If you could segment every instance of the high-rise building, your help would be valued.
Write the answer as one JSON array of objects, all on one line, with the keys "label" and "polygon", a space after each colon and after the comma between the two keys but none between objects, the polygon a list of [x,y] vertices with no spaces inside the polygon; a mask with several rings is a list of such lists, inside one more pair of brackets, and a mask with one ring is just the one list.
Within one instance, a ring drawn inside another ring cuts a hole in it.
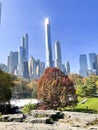
[{"label": "high-rise building", "polygon": [[14,74],[16,69],[17,69],[18,59],[18,52],[13,52],[11,51],[8,57],[8,66],[7,64],[8,68],[8,72]]},{"label": "high-rise building", "polygon": [[21,76],[24,78],[29,79],[29,74],[28,65],[28,61],[23,61],[21,65],[22,66],[21,69]]},{"label": "high-rise building", "polygon": [[55,67],[62,69],[62,65],[61,54],[61,48],[60,43],[61,42],[57,41],[55,43]]},{"label": "high-rise building", "polygon": [[29,74],[31,78],[36,78],[36,61],[33,57],[32,55],[29,60]]},{"label": "high-rise building", "polygon": [[40,61],[41,60],[35,60],[31,55],[29,62],[29,71],[30,79],[36,78],[35,79],[40,77],[43,73],[45,68],[45,63]]},{"label": "high-rise building", "polygon": [[79,64],[80,62],[80,67],[79,74],[84,77],[88,76],[87,75],[87,71],[88,67],[87,62],[87,57],[84,53],[84,55],[80,55]]},{"label": "high-rise building", "polygon": [[0,63],[0,69],[6,72],[8,72],[8,68],[7,65]]},{"label": "high-rise building", "polygon": [[45,68],[45,63],[41,61],[40,62],[40,76],[43,75]]},{"label": "high-rise building", "polygon": [[[28,76],[26,75],[29,74],[28,71],[29,73],[28,66],[28,34],[24,34],[21,39],[21,46],[19,47],[18,58],[18,75],[19,75],[25,78],[28,77],[30,76],[28,75]],[[27,74],[25,75],[26,72]],[[25,70],[24,68],[25,66]]]},{"label": "high-rise building", "polygon": [[97,58],[95,53],[89,53],[89,56],[90,68],[92,71],[96,71],[97,67]]},{"label": "high-rise building", "polygon": [[40,61],[41,60],[37,60],[36,63],[36,74],[38,79],[44,72],[45,67],[45,63]]},{"label": "high-rise building", "polygon": [[68,60],[66,63],[66,74],[69,74],[70,72],[70,65]]},{"label": "high-rise building", "polygon": [[45,38],[46,52],[46,68],[49,67],[53,67],[52,53],[51,42],[51,38],[50,27],[50,23],[49,18],[46,18],[45,21]]},{"label": "high-rise building", "polygon": [[24,34],[24,36],[22,36],[21,40],[21,44],[19,52],[19,59],[20,61],[18,62],[27,61],[28,61],[28,34]]}]

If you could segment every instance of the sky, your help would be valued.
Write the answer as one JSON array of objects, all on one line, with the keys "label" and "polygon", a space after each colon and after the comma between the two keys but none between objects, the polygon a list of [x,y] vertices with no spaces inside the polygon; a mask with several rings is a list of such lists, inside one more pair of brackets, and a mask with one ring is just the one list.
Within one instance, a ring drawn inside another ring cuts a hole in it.
[{"label": "sky", "polygon": [[71,72],[78,72],[79,70],[79,55],[81,54],[85,54],[88,56],[89,53],[94,53],[98,54],[98,0],[0,0],[2,4],[1,20],[0,31],[0,63],[4,63],[7,64],[7,56],[9,55],[10,51],[17,51],[21,44],[21,38],[24,33],[28,33],[29,37],[29,56],[31,55],[36,59],[40,59],[40,60],[45,62],[45,36],[44,19],[48,16],[50,20],[51,34],[51,39],[53,58],[54,60],[54,44],[56,40],[60,41],[61,47],[62,57],[62,61],[64,65],[68,59],[69,62],[71,67]]}]

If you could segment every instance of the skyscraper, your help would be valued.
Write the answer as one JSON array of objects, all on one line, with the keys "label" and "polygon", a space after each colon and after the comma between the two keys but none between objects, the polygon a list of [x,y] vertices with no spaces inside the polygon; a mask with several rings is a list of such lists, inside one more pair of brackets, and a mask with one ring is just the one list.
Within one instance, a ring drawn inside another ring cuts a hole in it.
[{"label": "skyscraper", "polygon": [[80,62],[80,67],[79,74],[84,77],[88,76],[87,75],[87,71],[88,67],[87,62],[87,57],[84,53],[84,55],[80,55],[79,64]]},{"label": "skyscraper", "polygon": [[29,71],[30,79],[37,78],[39,78],[44,72],[45,67],[45,63],[39,60],[35,60],[31,55],[29,62]]},{"label": "skyscraper", "polygon": [[97,64],[97,58],[95,53],[89,53],[90,68],[92,70],[96,70]]},{"label": "skyscraper", "polygon": [[[29,76],[28,73],[29,75],[28,71],[29,73],[28,68],[28,34],[24,34],[21,39],[21,46],[19,47],[18,58],[18,74],[23,77],[26,78],[30,77]],[[27,73],[27,74],[26,75],[26,73]]]},{"label": "skyscraper", "polygon": [[68,60],[66,63],[66,74],[69,74],[70,72],[70,65]]},{"label": "skyscraper", "polygon": [[20,54],[20,59],[21,61],[20,62],[24,61],[28,61],[28,34],[24,34],[24,36],[22,36],[21,41]]},{"label": "skyscraper", "polygon": [[30,78],[33,74],[33,77],[36,77],[36,61],[33,57],[32,55],[29,60],[29,72]]},{"label": "skyscraper", "polygon": [[52,53],[51,42],[51,38],[50,27],[50,23],[49,18],[46,18],[45,21],[45,38],[46,52],[46,67],[53,67]]},{"label": "skyscraper", "polygon": [[8,72],[14,74],[16,69],[17,69],[18,59],[18,52],[13,52],[11,51],[8,57]]},{"label": "skyscraper", "polygon": [[55,43],[55,67],[62,69],[62,65],[61,54],[61,50],[60,43],[61,42],[57,41]]}]

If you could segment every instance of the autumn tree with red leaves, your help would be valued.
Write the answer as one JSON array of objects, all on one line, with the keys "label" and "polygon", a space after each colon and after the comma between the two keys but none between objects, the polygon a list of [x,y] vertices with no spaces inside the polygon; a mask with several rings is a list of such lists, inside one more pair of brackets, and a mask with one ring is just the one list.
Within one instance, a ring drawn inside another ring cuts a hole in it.
[{"label": "autumn tree with red leaves", "polygon": [[73,84],[73,83],[60,69],[56,68],[47,68],[46,70],[45,68],[44,75],[39,79],[37,89],[37,95],[38,99],[42,99],[43,109],[56,109],[58,107],[64,107],[70,105],[76,104],[77,102],[77,97],[75,93],[76,92],[74,87]]}]

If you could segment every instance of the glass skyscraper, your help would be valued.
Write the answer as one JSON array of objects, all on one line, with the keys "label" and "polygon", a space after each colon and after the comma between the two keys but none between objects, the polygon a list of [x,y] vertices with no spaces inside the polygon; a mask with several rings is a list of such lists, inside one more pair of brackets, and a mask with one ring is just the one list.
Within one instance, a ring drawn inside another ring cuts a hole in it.
[{"label": "glass skyscraper", "polygon": [[89,53],[90,68],[92,70],[96,70],[97,62],[97,58],[95,53]]},{"label": "glass skyscraper", "polygon": [[62,65],[61,54],[61,48],[60,43],[61,42],[57,41],[55,43],[55,67],[62,69]]},{"label": "glass skyscraper", "polygon": [[13,52],[11,51],[8,57],[8,72],[14,74],[16,69],[17,69],[18,61],[18,52]]},{"label": "glass skyscraper", "polygon": [[[29,76],[28,71],[29,73],[28,68],[28,34],[24,34],[21,39],[21,45],[19,49],[18,56],[18,71],[19,75],[25,78],[28,78]],[[26,74],[25,75],[25,73],[26,73]]]},{"label": "glass skyscraper", "polygon": [[66,63],[66,74],[69,74],[70,72],[70,65],[68,60]]},{"label": "glass skyscraper", "polygon": [[84,55],[80,55],[79,64],[80,62],[80,71],[79,72],[81,76],[86,77],[87,75],[87,71],[88,67],[87,62],[87,57],[84,53]]},{"label": "glass skyscraper", "polygon": [[45,21],[45,38],[46,52],[46,68],[49,67],[53,67],[52,54],[51,42],[51,38],[50,27],[50,23],[49,18],[46,18]]}]

